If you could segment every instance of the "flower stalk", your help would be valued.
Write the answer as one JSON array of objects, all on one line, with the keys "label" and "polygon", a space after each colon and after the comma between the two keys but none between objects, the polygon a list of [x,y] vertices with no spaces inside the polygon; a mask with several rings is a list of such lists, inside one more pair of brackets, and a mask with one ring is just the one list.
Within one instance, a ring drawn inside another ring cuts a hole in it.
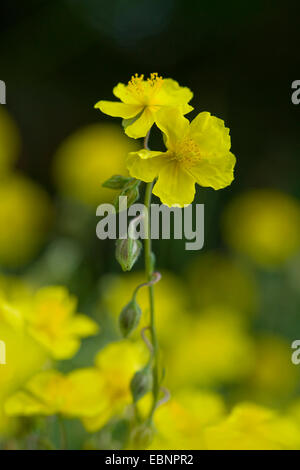
[{"label": "flower stalk", "polygon": [[[146,184],[145,198],[144,203],[147,210],[145,215],[146,219],[147,233],[144,244],[145,268],[145,272],[148,283],[150,315],[150,323],[149,327],[151,335],[152,344],[153,366],[152,372],[153,376],[153,381],[152,390],[153,398],[152,405],[149,416],[149,420],[151,423],[157,404],[159,395],[158,358],[158,343],[155,325],[154,293],[154,285],[151,281],[153,277],[154,271],[152,252],[151,233],[150,213],[151,205],[151,201],[153,182]],[[144,148],[149,151],[148,142],[149,142],[150,130],[144,140]]]}]

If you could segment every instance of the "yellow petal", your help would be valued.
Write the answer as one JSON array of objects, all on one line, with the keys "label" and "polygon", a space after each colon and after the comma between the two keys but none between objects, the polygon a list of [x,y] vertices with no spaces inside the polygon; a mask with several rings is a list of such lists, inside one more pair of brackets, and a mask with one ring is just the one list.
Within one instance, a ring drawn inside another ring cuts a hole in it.
[{"label": "yellow petal", "polygon": [[26,384],[26,389],[30,394],[35,396],[39,399],[46,402],[49,401],[49,403],[54,402],[54,397],[55,393],[59,395],[59,386],[63,383],[64,379],[63,374],[57,371],[53,370],[50,370],[39,373],[30,379]]},{"label": "yellow petal", "polygon": [[7,413],[11,415],[33,415],[37,414],[46,415],[54,414],[58,412],[58,399],[60,392],[60,386],[64,379],[62,374],[53,370],[42,372],[36,375],[26,383],[24,391],[17,392],[8,399],[5,405]]},{"label": "yellow petal", "polygon": [[131,118],[137,115],[142,109],[141,105],[133,104],[127,104],[118,102],[108,101],[103,101],[103,100],[98,102],[95,106],[95,108],[100,109],[104,113],[111,116],[116,117],[121,117],[125,119]]},{"label": "yellow petal", "polygon": [[69,416],[86,416],[88,417],[97,415],[98,413],[102,413],[105,407],[106,401],[103,397],[106,391],[103,386],[103,378],[97,369],[92,367],[74,370],[66,376],[66,386],[64,389],[64,405],[62,411],[65,414]]},{"label": "yellow petal", "polygon": [[150,159],[154,157],[163,156],[167,153],[166,152],[154,151],[149,150],[145,149],[142,149],[136,152],[131,152],[131,154],[137,154],[140,158],[144,160],[146,159]]},{"label": "yellow petal", "polygon": [[129,137],[134,138],[138,138],[145,137],[147,133],[150,129],[154,123],[154,119],[153,115],[149,109],[145,108],[141,115],[135,120],[131,123],[124,126],[125,132]]},{"label": "yellow petal", "polygon": [[53,357],[53,358],[57,360],[68,359],[72,358],[77,352],[79,349],[81,344],[80,340],[74,337],[66,337],[64,338],[58,338],[56,342],[50,345],[48,345],[48,349],[50,350]]},{"label": "yellow petal", "polygon": [[68,333],[76,335],[80,337],[86,337],[88,336],[97,334],[99,330],[99,327],[97,323],[93,320],[85,315],[79,314],[77,314],[72,320],[68,329]]},{"label": "yellow petal", "polygon": [[191,105],[187,104],[185,105],[184,105],[180,108],[182,112],[183,116],[184,115],[194,110],[194,109]]},{"label": "yellow petal", "polygon": [[231,146],[231,142],[229,134],[229,129],[224,126],[224,121],[214,116],[212,116],[207,112],[201,112],[190,124],[190,128],[189,132],[190,136],[199,146],[204,154],[213,154],[229,152]]},{"label": "yellow petal", "polygon": [[162,131],[165,134],[166,140],[165,140],[167,148],[171,150],[175,150],[177,141],[183,139],[187,133],[189,129],[189,121],[182,114],[178,109],[174,108],[167,108],[161,110],[155,114],[155,120],[156,124]]},{"label": "yellow petal", "polygon": [[113,94],[123,102],[123,103],[137,105],[137,104],[141,104],[142,100],[139,100],[137,95],[131,92],[127,85],[126,85],[122,83],[118,83],[114,88],[113,90]]},{"label": "yellow petal", "polygon": [[204,158],[200,159],[197,165],[189,168],[189,173],[194,177],[196,181],[200,186],[207,187],[211,187],[216,190],[221,189],[231,184],[234,178],[234,172],[233,172],[236,160],[234,155],[230,152],[217,156],[213,156],[210,158]]},{"label": "yellow petal", "polygon": [[[193,93],[189,88],[185,87],[181,87],[175,80],[171,79],[164,79],[161,87],[159,91],[155,95],[155,101],[157,104],[165,106],[178,107],[186,105],[193,97]],[[190,112],[187,109],[186,112]]]},{"label": "yellow petal", "polygon": [[192,203],[195,193],[195,182],[193,177],[185,171],[181,164],[173,160],[168,163],[167,165],[163,166],[159,173],[158,180],[153,189],[153,194],[159,197],[162,203],[170,207],[173,205],[176,206],[182,207],[186,204]]},{"label": "yellow petal", "polygon": [[43,415],[48,415],[55,414],[57,410],[43,403],[39,400],[33,396],[25,392],[20,391],[11,396],[5,403],[5,413],[10,416],[20,416]]},{"label": "yellow petal", "polygon": [[127,158],[126,166],[131,176],[137,179],[141,180],[145,182],[151,182],[157,177],[160,170],[168,161],[166,154],[160,152],[156,152],[144,150],[141,150],[137,152],[130,152]]}]

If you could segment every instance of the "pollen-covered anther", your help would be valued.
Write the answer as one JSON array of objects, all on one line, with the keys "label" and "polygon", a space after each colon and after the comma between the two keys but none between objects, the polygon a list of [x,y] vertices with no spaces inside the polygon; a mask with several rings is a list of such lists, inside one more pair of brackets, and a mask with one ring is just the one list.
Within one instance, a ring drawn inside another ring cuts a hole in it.
[{"label": "pollen-covered anther", "polygon": [[176,150],[174,158],[179,161],[184,163],[186,165],[192,165],[197,163],[201,157],[201,153],[200,149],[198,145],[194,140],[190,139],[186,139],[177,143]]},{"label": "pollen-covered anther", "polygon": [[148,87],[150,86],[152,91],[153,90],[157,91],[161,86],[163,82],[163,78],[160,76],[155,72],[156,73],[151,73],[147,80],[144,80],[144,74],[140,75],[136,74],[132,76],[130,81],[128,82],[128,86],[131,91],[137,93],[141,94],[145,92],[145,86]]},{"label": "pollen-covered anther", "polygon": [[128,82],[128,86],[130,90],[138,93],[142,93],[144,90],[144,75],[138,75],[136,72],[136,74],[132,76],[130,81]]},{"label": "pollen-covered anther", "polygon": [[149,78],[147,80],[151,85],[153,87],[160,87],[162,85],[163,79],[161,76],[158,76],[158,73],[154,72],[156,73],[151,73]]}]

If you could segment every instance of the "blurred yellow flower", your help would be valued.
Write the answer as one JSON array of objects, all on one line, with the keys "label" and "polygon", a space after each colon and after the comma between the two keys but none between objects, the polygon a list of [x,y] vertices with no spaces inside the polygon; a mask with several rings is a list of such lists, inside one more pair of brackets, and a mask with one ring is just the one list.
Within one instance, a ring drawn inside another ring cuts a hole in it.
[{"label": "blurred yellow flower", "polygon": [[19,386],[32,375],[38,371],[48,361],[48,356],[44,349],[32,338],[23,330],[16,329],[9,325],[4,321],[0,319],[0,334],[1,340],[6,344],[6,364],[2,366],[0,364],[0,392],[2,396],[15,389]]},{"label": "blurred yellow flower", "polygon": [[0,264],[11,267],[23,265],[32,259],[40,248],[45,239],[52,216],[52,209],[49,198],[44,190],[36,184],[20,174],[16,173],[8,176],[0,181],[0,223],[1,227],[0,234]]},{"label": "blurred yellow flower", "polygon": [[[156,326],[160,342],[165,345],[171,343],[173,335],[176,335],[181,324],[186,321],[182,312],[186,311],[188,307],[188,293],[182,280],[172,273],[166,271],[162,271],[162,278],[155,286],[155,294]],[[136,286],[145,282],[145,275],[141,272],[131,272],[123,276],[113,275],[105,277],[102,281],[102,288],[101,295],[102,307],[117,319],[123,308],[130,300]],[[138,291],[137,297],[137,301],[143,312],[141,322],[138,331],[143,327],[149,325],[150,314],[149,309],[149,297],[148,289],[144,287]],[[135,334],[138,336],[139,332]]]},{"label": "blurred yellow flower", "polygon": [[125,409],[132,401],[129,384],[133,374],[142,367],[145,362],[147,354],[144,348],[140,345],[134,344],[125,340],[117,343],[112,343],[99,352],[96,358],[94,367],[75,370],[66,375],[54,370],[42,372],[30,379],[26,385],[7,399],[5,405],[5,412],[10,416],[24,416],[39,415],[44,416],[56,414],[60,414],[67,417],[80,418],[88,431],[93,432],[99,429],[114,416],[123,413]]},{"label": "blurred yellow flower", "polygon": [[164,79],[156,73],[152,73],[149,79],[144,80],[144,75],[139,76],[137,74],[131,78],[127,85],[120,83],[113,89],[113,94],[122,101],[121,102],[99,101],[94,108],[99,108],[102,112],[111,116],[124,118],[123,122],[126,134],[133,138],[144,137],[155,122],[158,123],[158,111],[163,108],[167,108],[177,107],[184,115],[194,109],[187,103],[193,98],[193,94],[187,87],[180,87],[178,83],[171,79]]},{"label": "blurred yellow flower", "polygon": [[102,381],[100,377],[93,368],[86,368],[73,371],[66,376],[54,370],[42,372],[33,377],[22,389],[14,394],[6,400],[5,407],[5,412],[10,416],[26,416],[39,415],[44,416],[57,414],[61,414],[68,417],[77,417],[90,416],[102,410],[102,404],[99,400],[100,392],[102,388]]},{"label": "blurred yellow flower", "polygon": [[281,264],[300,250],[300,206],[299,201],[288,195],[272,189],[258,189],[249,191],[235,199],[230,204],[224,214],[223,227],[224,237],[228,244],[235,250],[250,257],[256,264],[266,267],[273,267]]},{"label": "blurred yellow flower", "polygon": [[173,340],[173,346],[166,351],[165,363],[168,382],[174,387],[180,387],[186,384],[193,385],[211,385],[231,383],[239,380],[249,373],[252,365],[254,350],[253,342],[246,329],[242,317],[238,314],[221,307],[211,308],[198,315],[191,315],[185,329],[181,328]]},{"label": "blurred yellow flower", "polygon": [[118,126],[103,124],[93,124],[80,129],[67,138],[58,149],[54,159],[54,167],[53,165],[54,178],[60,191],[65,195],[71,197],[84,203],[96,207],[99,203],[112,202],[116,194],[113,190],[102,187],[103,183],[114,174],[128,175],[125,163],[127,153],[136,149],[136,143],[127,138]]},{"label": "blurred yellow flower", "polygon": [[189,265],[187,273],[191,294],[197,308],[205,308],[217,305],[238,311],[242,314],[254,312],[257,308],[258,298],[256,281],[252,273],[238,261],[223,254],[215,252],[206,252],[196,257],[194,261]]},{"label": "blurred yellow flower", "polygon": [[5,398],[14,392],[28,380],[31,376],[39,371],[48,362],[48,357],[43,348],[22,329],[17,329],[3,319],[1,301],[0,304],[0,339],[5,343],[6,351],[6,365],[0,365],[0,436],[12,435],[18,423],[5,415],[3,407]]},{"label": "blurred yellow flower", "polygon": [[132,403],[132,399],[130,389],[130,382],[134,374],[143,367],[148,359],[148,353],[145,346],[139,343],[133,343],[127,340],[121,340],[121,341],[109,344],[102,349],[95,358],[95,369],[101,378],[103,385],[101,392],[98,399],[102,407],[100,412],[92,417],[84,418],[83,423],[86,429],[90,432],[94,432],[98,430],[113,417],[121,414],[125,411],[126,407]]},{"label": "blurred yellow flower", "polygon": [[28,302],[31,297],[33,292],[31,287],[23,280],[17,277],[11,277],[0,275],[0,320],[4,321],[11,326],[17,329],[22,329],[24,326],[24,318],[22,310],[25,301]]},{"label": "blurred yellow flower", "polygon": [[289,449],[294,450],[299,450],[300,446],[300,429],[292,419],[282,416],[271,410],[251,403],[241,403],[234,408],[230,415],[219,423],[204,430],[206,445],[207,449],[214,450],[285,450]]},{"label": "blurred yellow flower", "polygon": [[204,449],[205,447],[203,432],[206,426],[211,425],[220,420],[223,416],[225,412],[225,407],[221,397],[214,393],[200,391],[188,389],[180,391],[165,404],[159,407],[156,411],[154,417],[154,422],[156,431],[152,442],[149,449],[177,450],[192,449]]},{"label": "blurred yellow flower", "polygon": [[0,178],[10,169],[15,161],[17,156],[20,149],[20,138],[19,133],[13,120],[8,113],[5,108],[6,107],[0,105]]},{"label": "blurred yellow flower", "polygon": [[148,353],[143,345],[124,340],[106,346],[97,354],[94,367],[75,370],[66,375],[54,370],[41,372],[28,381],[25,387],[10,396],[5,403],[5,411],[10,416],[21,416],[61,414],[65,416],[82,419],[85,428],[91,432],[97,431],[113,417],[123,413],[128,405],[132,403],[130,388],[130,382],[133,376],[145,363],[148,357]]},{"label": "blurred yellow flower", "polygon": [[50,355],[56,359],[64,359],[71,358],[79,349],[81,342],[81,338],[87,337],[98,333],[98,325],[90,318],[85,315],[76,313],[77,301],[75,297],[69,294],[66,288],[58,286],[43,287],[37,291],[29,302],[24,307],[24,313],[27,329],[30,335],[43,345]]},{"label": "blurred yellow flower", "polygon": [[169,206],[176,205],[181,207],[192,202],[195,194],[195,183],[205,187],[211,187],[217,190],[230,185],[234,178],[233,173],[236,159],[230,151],[231,144],[229,129],[224,126],[224,121],[213,116],[206,112],[200,113],[191,123],[176,109],[170,110],[164,109],[158,112],[159,119],[156,123],[165,135],[166,152],[152,151],[145,149],[130,153],[127,159],[127,167],[131,176],[146,182],[151,182],[158,177],[153,189],[153,193],[160,198],[161,202]]}]

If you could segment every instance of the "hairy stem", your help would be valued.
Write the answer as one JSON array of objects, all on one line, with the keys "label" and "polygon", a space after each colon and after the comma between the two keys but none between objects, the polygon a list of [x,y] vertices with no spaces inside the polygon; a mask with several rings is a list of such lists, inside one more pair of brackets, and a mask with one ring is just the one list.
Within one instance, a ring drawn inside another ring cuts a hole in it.
[{"label": "hairy stem", "polygon": [[[153,402],[152,407],[150,413],[150,419],[152,419],[153,414],[155,410],[158,399],[159,388],[158,373],[158,345],[155,324],[154,301],[154,288],[153,284],[148,285],[149,294],[150,316],[150,329],[153,351]],[[148,218],[147,223],[148,225],[147,236],[145,239],[145,271],[148,283],[152,280],[153,273],[152,252],[151,247],[150,224],[150,217],[149,215],[151,200],[152,189],[153,183],[148,183],[146,187],[145,200],[145,205],[148,210]]]},{"label": "hairy stem", "polygon": [[[145,271],[147,280],[149,283],[148,287],[149,293],[150,319],[150,324],[149,329],[150,329],[153,352],[153,391],[152,389],[153,399],[152,406],[150,412],[149,419],[151,422],[158,401],[159,391],[158,361],[158,344],[155,325],[154,298],[154,286],[151,282],[153,274],[153,267],[151,243],[151,234],[150,213],[153,182],[146,185],[145,198],[144,204],[147,209],[146,218],[147,216],[147,235],[145,239],[144,251],[145,255]],[[144,143],[145,149],[149,150],[148,143],[150,131],[145,138]]]}]

